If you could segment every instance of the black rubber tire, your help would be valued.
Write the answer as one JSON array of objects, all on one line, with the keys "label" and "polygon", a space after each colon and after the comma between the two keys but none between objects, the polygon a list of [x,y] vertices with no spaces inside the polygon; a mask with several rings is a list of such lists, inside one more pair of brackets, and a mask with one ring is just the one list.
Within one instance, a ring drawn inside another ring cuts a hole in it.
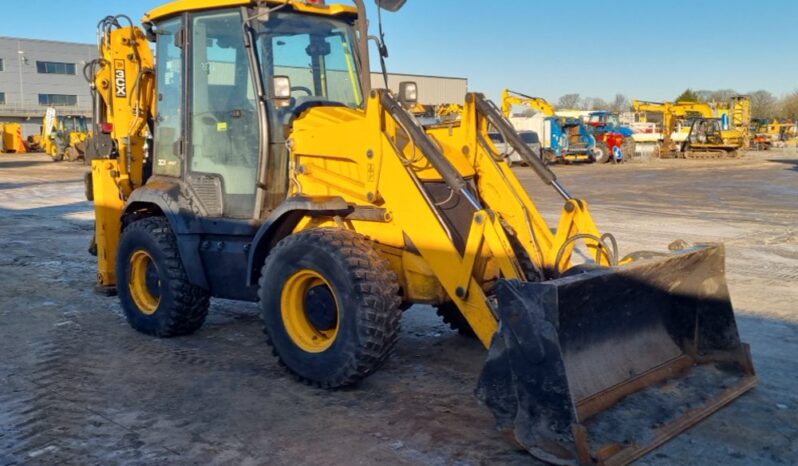
[{"label": "black rubber tire", "polygon": [[[324,228],[303,231],[289,236],[279,242],[269,254],[262,268],[259,294],[262,317],[267,340],[279,362],[303,382],[320,388],[331,389],[355,384],[378,369],[389,357],[398,339],[401,315],[398,279],[386,259],[377,253],[372,243],[360,235],[346,230]],[[284,285],[291,276],[303,269],[312,270],[324,277],[338,302],[339,327],[337,336],[330,347],[320,352],[311,353],[298,346],[287,333],[281,311],[281,298]]]},{"label": "black rubber tire", "polygon": [[626,137],[621,147],[623,155],[623,162],[629,162],[635,158],[636,144],[635,140],[631,137]]},{"label": "black rubber tire", "polygon": [[597,142],[593,154],[593,159],[596,163],[601,164],[609,162],[613,156],[610,150],[608,145],[604,142]]},{"label": "black rubber tire", "polygon": [[462,336],[475,338],[477,336],[468,322],[452,300],[436,306],[436,314],[441,317],[444,323],[448,325],[452,330],[456,331]]},{"label": "black rubber tire", "polygon": [[[142,333],[164,338],[192,334],[202,326],[207,316],[211,297],[207,291],[189,282],[180,257],[175,236],[167,220],[162,217],[149,217],[133,222],[124,229],[120,242],[117,257],[117,285],[119,297],[125,316],[132,327]],[[157,310],[151,315],[141,312],[131,297],[130,286],[130,260],[133,253],[139,250],[144,250],[149,254],[158,272],[160,299]]]}]

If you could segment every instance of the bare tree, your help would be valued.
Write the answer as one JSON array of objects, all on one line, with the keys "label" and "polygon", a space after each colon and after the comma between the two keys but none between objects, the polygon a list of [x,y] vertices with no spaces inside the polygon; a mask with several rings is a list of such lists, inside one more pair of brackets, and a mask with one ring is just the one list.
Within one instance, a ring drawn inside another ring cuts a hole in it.
[{"label": "bare tree", "polygon": [[731,101],[731,98],[739,94],[735,89],[720,89],[718,90],[701,90],[694,92],[695,96],[697,97],[697,101],[701,102],[716,103],[727,103]]},{"label": "bare tree", "polygon": [[610,110],[610,105],[606,101],[600,98],[586,98],[583,105],[585,110],[596,110],[594,111],[603,110]]},{"label": "bare tree", "polygon": [[783,98],[781,102],[781,106],[780,117],[793,120],[798,119],[798,89]]},{"label": "bare tree", "polygon": [[779,108],[778,107],[778,99],[771,93],[765,90],[760,90],[750,93],[752,112],[752,118],[773,118],[777,116]]},{"label": "bare tree", "polygon": [[558,104],[558,109],[568,110],[569,109],[579,109],[581,106],[581,100],[580,94],[567,94],[559,98]]},{"label": "bare tree", "polygon": [[626,112],[631,109],[631,103],[627,97],[623,94],[617,93],[612,103],[609,108],[612,112],[619,113]]},{"label": "bare tree", "polygon": [[740,94],[736,90],[732,89],[721,89],[712,92],[710,102],[721,102],[726,103],[731,101],[731,98]]}]

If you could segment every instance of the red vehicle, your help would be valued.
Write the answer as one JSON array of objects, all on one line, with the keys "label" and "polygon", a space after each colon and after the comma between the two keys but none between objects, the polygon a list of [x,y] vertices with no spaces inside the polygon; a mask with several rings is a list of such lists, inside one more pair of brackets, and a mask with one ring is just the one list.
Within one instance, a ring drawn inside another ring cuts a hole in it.
[{"label": "red vehicle", "polygon": [[618,114],[606,111],[597,111],[589,114],[587,123],[593,130],[594,136],[597,141],[602,141],[606,143],[612,156],[607,158],[607,162],[611,160],[617,163],[633,157],[635,148],[635,142],[632,136],[633,132],[632,129],[621,126]]}]

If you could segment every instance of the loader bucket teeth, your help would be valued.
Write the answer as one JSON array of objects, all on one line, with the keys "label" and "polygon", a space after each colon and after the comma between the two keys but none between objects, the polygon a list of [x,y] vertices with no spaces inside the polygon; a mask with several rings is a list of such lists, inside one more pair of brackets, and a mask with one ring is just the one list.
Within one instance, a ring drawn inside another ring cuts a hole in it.
[{"label": "loader bucket teeth", "polygon": [[756,380],[748,346],[740,342],[724,274],[724,251],[721,245],[707,245],[656,258],[540,283],[501,281],[496,288],[500,326],[493,340],[476,392],[479,399],[494,412],[499,429],[539,459],[555,464],[625,464],[636,459],[707,416],[754,386]]}]

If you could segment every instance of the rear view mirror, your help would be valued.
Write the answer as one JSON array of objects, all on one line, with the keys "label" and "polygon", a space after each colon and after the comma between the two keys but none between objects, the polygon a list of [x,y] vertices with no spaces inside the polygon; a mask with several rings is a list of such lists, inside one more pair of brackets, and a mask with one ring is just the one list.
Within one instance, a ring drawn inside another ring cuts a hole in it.
[{"label": "rear view mirror", "polygon": [[401,82],[399,86],[399,101],[407,107],[414,105],[418,102],[418,92],[417,83],[413,82]]},{"label": "rear view mirror", "polygon": [[402,8],[407,0],[375,0],[375,2],[379,7],[383,9],[391,12],[395,12]]}]

